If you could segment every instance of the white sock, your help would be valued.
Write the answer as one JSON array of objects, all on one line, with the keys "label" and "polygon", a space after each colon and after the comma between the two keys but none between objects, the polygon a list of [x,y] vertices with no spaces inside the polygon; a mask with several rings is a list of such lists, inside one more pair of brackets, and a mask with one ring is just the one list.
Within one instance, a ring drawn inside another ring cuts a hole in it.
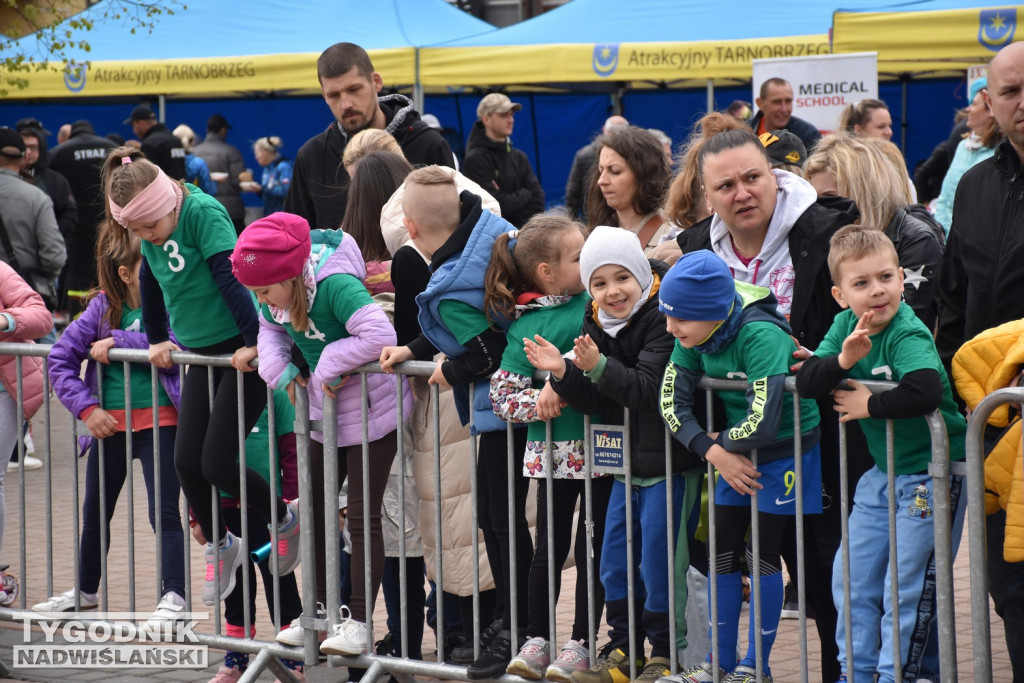
[{"label": "white sock", "polygon": [[80,594],[83,600],[96,601],[98,593],[88,593],[81,590]]},{"label": "white sock", "polygon": [[291,508],[287,507],[287,511],[285,516],[280,522],[279,520],[278,529],[281,530],[285,529],[291,522],[293,518],[293,514]]}]

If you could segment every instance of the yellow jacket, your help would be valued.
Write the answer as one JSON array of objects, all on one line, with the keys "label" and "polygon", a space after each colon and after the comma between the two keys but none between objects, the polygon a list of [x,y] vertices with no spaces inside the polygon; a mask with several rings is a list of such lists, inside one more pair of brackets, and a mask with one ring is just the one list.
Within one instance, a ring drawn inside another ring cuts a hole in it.
[{"label": "yellow jacket", "polygon": [[[985,461],[986,513],[991,514],[1002,508],[1007,513],[1003,558],[1008,562],[1024,562],[1024,462],[1022,458],[1021,419],[1019,415],[1011,415],[1009,403],[995,409],[987,423],[996,428],[1007,428]],[[984,331],[962,346],[953,358],[952,369],[957,390],[971,411],[990,393],[1008,386],[1024,365],[1024,320],[1018,320]]]}]

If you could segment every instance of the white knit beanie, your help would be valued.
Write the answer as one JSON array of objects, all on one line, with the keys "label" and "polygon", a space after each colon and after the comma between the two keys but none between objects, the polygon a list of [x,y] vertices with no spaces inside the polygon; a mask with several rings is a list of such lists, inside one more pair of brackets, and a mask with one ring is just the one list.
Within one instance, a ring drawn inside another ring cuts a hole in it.
[{"label": "white knit beanie", "polygon": [[612,264],[619,265],[625,268],[634,276],[645,291],[651,286],[653,279],[651,267],[637,236],[630,231],[618,227],[598,226],[589,235],[580,254],[580,266],[582,281],[589,293],[591,277],[596,270],[605,265]]}]

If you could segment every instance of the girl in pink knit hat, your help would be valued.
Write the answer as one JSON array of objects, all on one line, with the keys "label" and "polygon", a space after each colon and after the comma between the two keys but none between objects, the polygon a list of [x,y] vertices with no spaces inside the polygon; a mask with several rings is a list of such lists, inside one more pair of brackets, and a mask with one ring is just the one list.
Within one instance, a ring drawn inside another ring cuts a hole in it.
[{"label": "girl in pink knit hat", "polygon": [[[325,567],[325,541],[337,542],[337,528],[324,529],[326,504],[336,505],[336,499],[324,496],[324,463],[327,456],[338,459],[339,484],[348,476],[348,524],[352,539],[352,595],[348,605],[340,606],[340,621],[320,647],[323,653],[355,656],[368,651],[371,634],[366,625],[370,606],[374,604],[385,564],[381,522],[382,500],[397,447],[397,380],[394,375],[368,374],[364,384],[353,374],[359,366],[379,360],[383,347],[396,345],[396,332],[381,307],[373,301],[364,284],[365,261],[353,238],[340,230],[311,230],[305,219],[281,211],[254,222],[240,235],[231,258],[234,277],[256,295],[259,306],[259,373],[272,388],[286,388],[293,396],[295,382],[308,388],[311,420],[322,418],[324,394],[336,397],[337,452],[325,454],[322,433],[312,432],[310,446],[318,601],[326,602],[326,577],[337,569]],[[303,631],[296,621],[291,628],[279,633],[278,642],[301,646]],[[310,375],[306,380],[292,361],[292,346],[297,346],[309,367]],[[412,410],[411,394],[403,378],[403,408],[407,416]],[[369,441],[368,458],[362,456],[364,418]],[[370,596],[365,591],[367,564],[370,572]],[[364,517],[364,499],[369,498],[369,520]],[[364,475],[370,486],[364,490]]]},{"label": "girl in pink knit hat", "polygon": [[[169,339],[168,323],[182,346],[195,353],[210,356],[231,355],[231,366],[242,374],[242,415],[238,416],[239,399],[235,373],[228,368],[191,365],[183,381],[173,461],[181,487],[208,543],[206,580],[201,597],[209,606],[233,592],[236,572],[245,559],[243,540],[230,533],[211,504],[210,485],[238,499],[241,495],[239,463],[239,419],[248,434],[266,406],[266,387],[249,363],[256,357],[257,317],[249,293],[232,277],[229,257],[237,236],[224,206],[195,186],[172,180],[138,150],[125,146],[111,151],[103,168],[108,218],[142,239],[143,262],[139,274],[143,323],[149,343],[150,362],[161,368],[172,367],[171,352],[181,348]],[[282,575],[291,572],[298,561],[298,506],[279,497],[272,499],[268,483],[255,471],[247,467],[244,473],[249,506],[269,524],[276,522],[278,569]],[[213,398],[209,397],[208,380],[213,382]]]}]

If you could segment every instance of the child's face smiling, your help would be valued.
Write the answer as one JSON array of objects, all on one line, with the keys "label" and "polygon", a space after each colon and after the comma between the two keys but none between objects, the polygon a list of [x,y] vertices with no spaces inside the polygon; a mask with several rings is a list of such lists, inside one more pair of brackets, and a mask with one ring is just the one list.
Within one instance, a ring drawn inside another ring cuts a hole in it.
[{"label": "child's face smiling", "polygon": [[666,330],[675,337],[684,348],[692,348],[706,341],[722,321],[697,321],[685,320],[666,315]]},{"label": "child's face smiling", "polygon": [[158,246],[162,245],[170,236],[174,231],[176,224],[174,213],[173,212],[155,221],[132,221],[125,227],[143,240],[148,241]]},{"label": "child's face smiling", "polygon": [[637,280],[630,271],[618,264],[607,264],[595,270],[591,276],[589,290],[592,297],[600,309],[607,314],[618,319],[623,319],[627,317],[642,294],[642,288]]},{"label": "child's face smiling", "polygon": [[278,309],[286,310],[291,307],[293,296],[293,280],[288,280],[267,286],[251,287],[246,288],[255,294],[259,303],[273,306]]},{"label": "child's face smiling", "polygon": [[845,261],[839,266],[840,282],[832,288],[833,295],[842,308],[851,308],[855,315],[859,318],[869,311],[873,312],[873,317],[869,325],[870,334],[875,334],[883,330],[895,316],[901,301],[903,290],[903,272],[896,261],[886,255],[871,253],[859,259]]}]

